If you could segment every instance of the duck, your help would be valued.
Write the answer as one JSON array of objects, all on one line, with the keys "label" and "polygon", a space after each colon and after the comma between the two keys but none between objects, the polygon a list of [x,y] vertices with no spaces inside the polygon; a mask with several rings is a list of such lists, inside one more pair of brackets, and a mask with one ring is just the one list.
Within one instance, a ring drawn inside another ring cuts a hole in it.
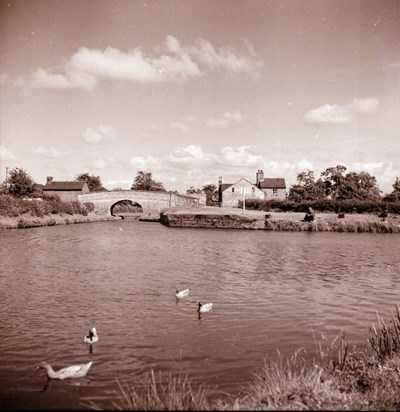
[{"label": "duck", "polygon": [[200,302],[199,302],[197,311],[200,313],[210,312],[212,308],[213,303],[207,303],[203,304]]},{"label": "duck", "polygon": [[89,330],[88,334],[84,336],[84,342],[88,344],[92,344],[97,342],[99,338],[98,339],[97,331],[95,327],[94,327],[90,330]]},{"label": "duck", "polygon": [[93,361],[88,362],[90,363],[73,365],[68,367],[63,368],[58,371],[54,371],[51,365],[46,362],[42,362],[37,365],[34,369],[46,369],[47,373],[49,379],[58,379],[62,380],[68,378],[78,378],[86,376],[87,373],[93,362]]},{"label": "duck", "polygon": [[189,289],[185,289],[180,291],[176,290],[176,297],[179,298],[187,297],[189,294]]}]

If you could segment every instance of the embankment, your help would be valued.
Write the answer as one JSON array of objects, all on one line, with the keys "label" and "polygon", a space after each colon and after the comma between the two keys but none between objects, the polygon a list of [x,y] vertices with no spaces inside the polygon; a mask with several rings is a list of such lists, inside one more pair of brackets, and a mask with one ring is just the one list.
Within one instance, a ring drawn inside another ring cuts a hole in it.
[{"label": "embankment", "polygon": [[180,209],[176,208],[163,211],[160,215],[160,222],[164,225],[170,227],[202,228],[229,229],[270,230],[282,231],[347,232],[370,233],[400,233],[400,218],[396,215],[390,215],[384,220],[373,214],[347,214],[340,219],[336,213],[317,213],[314,222],[304,222],[304,213],[288,212],[269,212],[249,210],[245,210],[234,208],[202,207],[194,207],[196,208]]}]

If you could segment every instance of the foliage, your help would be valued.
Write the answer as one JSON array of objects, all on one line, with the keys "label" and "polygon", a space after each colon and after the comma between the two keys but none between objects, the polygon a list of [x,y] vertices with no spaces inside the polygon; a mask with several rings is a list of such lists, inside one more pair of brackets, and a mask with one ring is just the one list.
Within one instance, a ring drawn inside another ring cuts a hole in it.
[{"label": "foliage", "polygon": [[8,178],[3,187],[3,193],[11,195],[17,197],[30,196],[35,192],[36,188],[36,184],[31,177],[28,172],[23,169],[19,168],[15,168],[10,171]]},{"label": "foliage", "polygon": [[396,307],[396,314],[392,316],[392,318],[389,323],[385,323],[383,319],[377,314],[378,322],[378,329],[374,323],[370,329],[371,335],[368,340],[372,348],[378,357],[382,359],[393,356],[394,353],[400,353],[400,312],[398,304]]},{"label": "foliage", "polygon": [[309,171],[302,172],[297,175],[297,184],[293,185],[289,190],[288,199],[293,201],[298,202],[305,200],[314,200],[326,197],[325,186],[322,180],[320,178],[316,183],[314,177],[314,171]]},{"label": "foliage", "polygon": [[271,200],[249,199],[246,200],[246,208],[253,210],[271,211],[292,212],[306,212],[310,206],[315,210],[320,212],[349,213],[374,213],[378,214],[385,210],[390,213],[400,214],[400,202],[385,203],[379,200],[367,200],[349,199],[337,200],[325,198],[322,199],[298,201],[288,200]]},{"label": "foliage", "polygon": [[203,185],[202,191],[206,194],[206,205],[209,206],[214,206],[218,205],[218,194],[216,191],[217,189],[216,185],[213,184]]},{"label": "foliage", "polygon": [[90,173],[80,173],[76,178],[77,181],[83,181],[87,183],[88,187],[91,192],[98,192],[107,191],[107,189],[102,186],[101,179],[99,176],[91,175],[88,174]]},{"label": "foliage", "polygon": [[7,217],[14,217],[26,214],[37,217],[42,217],[53,214],[58,214],[63,213],[72,215],[73,214],[79,214],[85,216],[91,211],[91,208],[77,201],[69,202],[61,202],[57,196],[47,196],[42,199],[28,198],[23,199],[10,196],[11,195],[0,195],[0,215]]},{"label": "foliage", "polygon": [[203,193],[201,189],[197,188],[196,188],[193,186],[190,187],[190,188],[186,190],[186,194],[190,195],[195,194],[199,194]]},{"label": "foliage", "polygon": [[163,185],[163,183],[153,180],[151,172],[148,172],[138,171],[133,184],[131,188],[131,190],[157,191],[165,192],[166,191]]},{"label": "foliage", "polygon": [[392,186],[394,190],[383,198],[383,201],[388,202],[400,202],[400,178],[398,177],[396,177],[396,179],[393,185]]},{"label": "foliage", "polygon": [[345,173],[347,167],[339,165],[337,166],[328,168],[322,173],[319,179],[315,181],[313,171],[309,171],[302,172],[297,175],[297,184],[293,185],[289,190],[288,199],[297,202],[308,200],[314,200],[327,198],[331,198],[335,200],[348,200],[375,201],[380,200],[379,187],[378,189],[376,178],[365,172],[356,173],[356,172]]}]

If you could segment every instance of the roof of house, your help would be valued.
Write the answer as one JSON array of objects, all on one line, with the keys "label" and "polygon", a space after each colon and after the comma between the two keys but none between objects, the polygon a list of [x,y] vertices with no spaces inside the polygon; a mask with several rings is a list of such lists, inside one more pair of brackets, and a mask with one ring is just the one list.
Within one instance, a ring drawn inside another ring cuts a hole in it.
[{"label": "roof of house", "polygon": [[221,187],[221,190],[222,192],[229,188],[229,187],[233,185],[232,183],[222,183],[220,187]]},{"label": "roof of house", "polygon": [[285,180],[284,178],[263,178],[265,179],[259,182],[259,187],[262,189],[286,189],[286,185]]},{"label": "roof of house", "polygon": [[43,188],[44,191],[81,191],[86,183],[87,182],[81,181],[52,181],[51,183],[47,183]]}]

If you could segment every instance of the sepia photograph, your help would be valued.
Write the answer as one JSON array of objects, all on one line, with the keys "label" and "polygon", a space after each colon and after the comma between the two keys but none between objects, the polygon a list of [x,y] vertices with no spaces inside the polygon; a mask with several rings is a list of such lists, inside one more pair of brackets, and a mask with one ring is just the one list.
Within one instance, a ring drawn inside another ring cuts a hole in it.
[{"label": "sepia photograph", "polygon": [[0,0],[0,410],[333,410],[399,411],[400,403],[400,0]]}]

